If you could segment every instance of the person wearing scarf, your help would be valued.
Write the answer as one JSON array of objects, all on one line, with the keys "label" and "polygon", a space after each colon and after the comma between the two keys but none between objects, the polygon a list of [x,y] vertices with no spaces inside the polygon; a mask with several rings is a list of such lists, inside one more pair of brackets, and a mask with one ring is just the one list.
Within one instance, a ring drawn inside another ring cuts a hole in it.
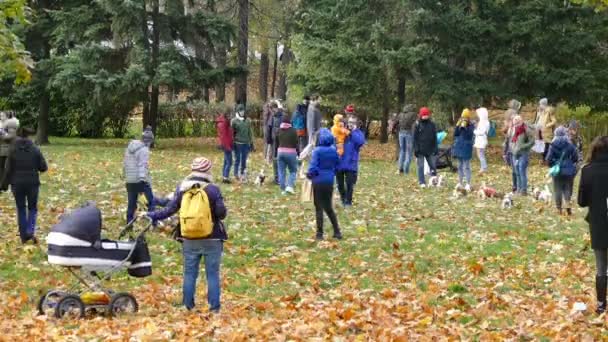
[{"label": "person wearing scarf", "polygon": [[514,187],[516,192],[521,195],[526,196],[528,183],[527,171],[529,162],[529,153],[535,141],[534,132],[532,128],[526,123],[520,115],[516,115],[513,119],[512,127],[510,131],[509,139],[509,148],[512,155],[512,164],[515,182]]},{"label": "person wearing scarf", "polygon": [[[278,141],[277,160],[279,184],[283,195],[295,193],[295,185],[298,167],[298,145],[299,141],[297,132],[290,122],[290,118],[286,115],[283,115],[277,139]],[[286,173],[287,169],[289,169],[289,178]]]},{"label": "person wearing scarf", "polygon": [[562,215],[562,208],[565,209],[566,215],[572,216],[571,201],[574,179],[577,172],[577,164],[579,160],[576,148],[570,141],[568,135],[568,129],[563,126],[559,126],[554,133],[554,137],[549,147],[546,159],[547,164],[551,167],[559,164],[560,170],[559,174],[553,176],[554,193],[554,197],[558,214]]}]

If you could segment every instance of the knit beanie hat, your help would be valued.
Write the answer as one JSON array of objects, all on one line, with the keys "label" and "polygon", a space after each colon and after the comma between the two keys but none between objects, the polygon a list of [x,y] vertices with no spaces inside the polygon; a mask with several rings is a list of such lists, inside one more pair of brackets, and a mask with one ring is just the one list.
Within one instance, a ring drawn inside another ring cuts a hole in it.
[{"label": "knit beanie hat", "polygon": [[194,159],[191,165],[191,169],[193,172],[197,172],[206,173],[211,169],[212,164],[207,158],[201,157],[197,157],[199,158]]},{"label": "knit beanie hat", "polygon": [[542,98],[539,102],[539,106],[542,108],[546,108],[548,105],[548,99],[546,98]]},{"label": "knit beanie hat", "polygon": [[355,109],[354,105],[350,104],[346,107],[345,112],[345,113],[350,114],[354,114],[355,110]]},{"label": "knit beanie hat", "polygon": [[148,125],[144,130],[142,134],[142,141],[146,146],[150,146],[154,141],[154,134],[150,125]]},{"label": "knit beanie hat", "polygon": [[567,128],[563,126],[558,126],[554,132],[554,135],[557,137],[566,137],[568,133],[568,132]]},{"label": "knit beanie hat", "polygon": [[470,119],[471,117],[471,111],[467,108],[466,108],[462,111],[461,118],[466,119]]},{"label": "knit beanie hat", "polygon": [[426,117],[430,117],[431,115],[431,113],[430,109],[426,107],[421,107],[419,111],[419,117],[421,118]]}]

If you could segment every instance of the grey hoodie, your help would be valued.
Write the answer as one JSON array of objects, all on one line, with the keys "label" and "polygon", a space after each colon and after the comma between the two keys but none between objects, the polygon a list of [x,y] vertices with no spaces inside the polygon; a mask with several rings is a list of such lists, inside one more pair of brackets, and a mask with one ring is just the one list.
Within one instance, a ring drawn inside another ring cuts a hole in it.
[{"label": "grey hoodie", "polygon": [[15,118],[11,118],[5,120],[2,124],[2,130],[0,133],[0,157],[7,157],[9,154],[10,145],[12,144],[16,137],[16,133],[19,126],[18,120]]},{"label": "grey hoodie", "polygon": [[308,108],[306,120],[307,124],[308,140],[311,141],[313,140],[313,136],[321,129],[321,122],[322,116],[320,111],[318,107],[318,103],[314,102]]},{"label": "grey hoodie", "polygon": [[123,170],[126,183],[134,183],[145,182],[150,183],[151,181],[148,168],[149,154],[149,149],[141,140],[132,140],[129,144],[125,152],[123,166]]}]

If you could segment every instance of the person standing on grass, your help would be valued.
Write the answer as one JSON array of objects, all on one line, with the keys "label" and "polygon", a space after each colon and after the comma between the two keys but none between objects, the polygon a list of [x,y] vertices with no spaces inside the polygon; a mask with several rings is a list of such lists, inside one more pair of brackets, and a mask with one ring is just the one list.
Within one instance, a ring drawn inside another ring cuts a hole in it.
[{"label": "person standing on grass", "polygon": [[278,160],[278,148],[279,146],[278,135],[280,131],[280,127],[283,121],[283,118],[285,115],[279,103],[274,101],[271,105],[271,107],[273,114],[270,124],[269,128],[271,133],[272,149],[273,168],[274,180],[275,185],[279,185]]},{"label": "person standing on grass", "polygon": [[588,213],[585,218],[590,228],[591,246],[594,251],[596,264],[596,286],[597,304],[596,313],[601,314],[606,311],[606,295],[608,275],[608,163],[608,136],[603,136],[595,139],[591,146],[587,165],[582,168],[578,197],[578,202],[579,206],[589,208]]},{"label": "person standing on grass", "polygon": [[361,147],[365,145],[366,142],[364,133],[359,128],[359,124],[358,119],[354,116],[350,116],[347,122],[347,126],[350,132],[344,143],[344,153],[340,157],[336,176],[338,184],[338,189],[343,207],[348,208],[353,206],[353,198],[354,188],[357,182],[359,165],[359,156]]},{"label": "person standing on grass", "polygon": [[[579,162],[583,162],[583,139],[579,131],[579,123],[575,120],[571,120],[568,125],[568,133],[570,141],[575,147],[577,151],[578,157]],[[578,163],[578,165],[580,169],[581,163]]]},{"label": "person standing on grass", "polygon": [[235,179],[242,181],[245,180],[249,152],[253,149],[254,138],[251,122],[246,116],[245,105],[239,104],[236,109],[236,116],[231,122],[231,126],[234,132],[235,165],[234,168]]},{"label": "person standing on grass", "polygon": [[414,153],[417,158],[417,168],[419,184],[422,188],[426,187],[424,171],[424,161],[426,160],[431,171],[432,176],[436,176],[436,170],[435,157],[438,153],[437,130],[435,124],[431,119],[431,111],[426,107],[422,107],[419,111],[419,120],[415,123],[413,131],[413,139]]},{"label": "person standing on grass", "polygon": [[513,156],[512,163],[514,171],[516,183],[516,189],[517,193],[523,196],[527,195],[528,178],[527,176],[529,161],[529,153],[535,141],[534,130],[525,122],[521,116],[517,115],[513,119],[512,127],[510,131],[509,144],[510,150]]},{"label": "person standing on grass", "polygon": [[398,170],[400,174],[408,174],[412,158],[413,144],[412,130],[416,122],[417,116],[414,104],[408,104],[404,106],[402,113],[398,115],[395,125],[398,130],[399,154]]},{"label": "person standing on grass", "polygon": [[308,140],[309,142],[312,141],[313,137],[321,128],[321,122],[322,116],[320,110],[320,99],[317,97],[315,97],[310,104],[308,108],[307,116],[306,116]]},{"label": "person standing on grass", "polygon": [[317,226],[316,239],[323,240],[324,213],[326,213],[332,225],[335,239],[342,240],[342,235],[339,226],[338,220],[332,203],[334,188],[334,182],[336,171],[339,162],[339,158],[335,145],[335,140],[331,132],[325,128],[319,130],[317,147],[313,150],[307,176],[312,182],[313,188],[313,195],[316,214],[316,222]]},{"label": "person standing on grass", "polygon": [[[297,130],[291,125],[289,117],[284,115],[277,138],[278,142],[277,158],[280,189],[281,189],[283,195],[290,194],[295,194],[295,185],[298,167],[298,155],[299,151]],[[289,176],[287,176],[287,168],[289,171]]]},{"label": "person standing on grass", "polygon": [[475,139],[474,146],[477,151],[477,155],[479,159],[480,163],[480,175],[486,172],[488,167],[486,158],[485,154],[488,143],[488,135],[490,128],[490,123],[488,117],[488,111],[485,107],[481,107],[476,110],[476,113],[479,121],[477,123],[475,130],[474,129]]},{"label": "person standing on grass", "polygon": [[7,190],[10,184],[16,205],[20,239],[23,244],[30,240],[35,244],[39,243],[35,235],[36,231],[38,195],[39,195],[40,181],[39,174],[47,171],[48,167],[44,157],[40,150],[28,137],[34,133],[32,130],[25,128],[20,128],[17,133],[17,137],[13,145],[11,145],[6,161],[4,174],[0,179],[0,192]]},{"label": "person standing on grass", "polygon": [[516,115],[519,115],[519,112],[521,108],[521,102],[518,101],[514,99],[513,99],[508,102],[508,109],[505,111],[504,116],[504,121],[502,131],[505,136],[507,136],[509,131],[512,127],[513,119]]},{"label": "person standing on grass", "polygon": [[192,239],[184,237],[182,247],[184,262],[183,291],[183,304],[189,311],[195,307],[195,296],[201,258],[204,258],[205,269],[208,291],[207,299],[210,311],[216,313],[220,311],[221,306],[220,299],[221,291],[220,268],[223,251],[223,244],[228,238],[223,221],[227,215],[227,210],[219,187],[214,184],[211,172],[212,163],[204,157],[194,159],[191,165],[191,172],[177,187],[173,198],[164,209],[154,212],[145,213],[154,222],[168,218],[180,211],[184,194],[189,191],[196,188],[202,188],[207,197],[210,209],[212,224],[212,230],[210,235],[204,238]]},{"label": "person standing on grass", "polygon": [[12,113],[8,112],[0,112],[0,177],[2,177],[5,165],[7,159],[9,154],[10,146],[16,138],[17,134],[16,134],[19,127],[19,123]]},{"label": "person standing on grass", "polygon": [[544,98],[539,101],[538,111],[537,109],[535,120],[535,126],[540,136],[540,140],[543,140],[545,144],[545,147],[543,155],[543,160],[546,159],[549,147],[552,141],[554,133],[553,131],[557,123],[555,115],[555,111],[553,107],[549,106],[547,98]]},{"label": "person standing on grass", "polygon": [[559,126],[555,131],[554,138],[549,148],[546,160],[549,166],[552,167],[559,164],[559,174],[553,175],[554,193],[557,211],[560,216],[562,213],[562,209],[565,209],[566,215],[572,216],[571,199],[573,188],[574,179],[577,172],[578,154],[574,145],[569,140],[567,127]]},{"label": "person standing on grass", "polygon": [[465,108],[462,113],[460,118],[456,125],[454,132],[455,139],[453,151],[453,155],[459,161],[458,169],[459,185],[464,186],[467,192],[471,190],[471,163],[474,140],[474,125],[471,121],[471,113],[469,109]]},{"label": "person standing on grass", "polygon": [[221,183],[227,184],[231,184],[230,177],[230,173],[232,165],[233,159],[234,133],[231,126],[230,121],[229,114],[227,113],[219,114],[216,120],[216,124],[218,137],[218,142],[220,147],[224,153],[224,157],[222,173],[223,178]]},{"label": "person standing on grass", "polygon": [[305,148],[307,144],[306,124],[306,120],[307,104],[298,104],[292,116],[291,123],[292,127],[296,130],[298,142],[298,148],[301,152]]},{"label": "person standing on grass", "polygon": [[151,129],[145,129],[140,140],[132,140],[129,144],[125,151],[123,163],[123,175],[125,180],[127,193],[127,215],[126,213],[127,224],[132,223],[137,207],[138,196],[143,193],[146,198],[148,205],[148,210],[154,210],[156,202],[154,196],[151,185],[151,179],[149,169],[149,165],[150,147],[155,139]]}]

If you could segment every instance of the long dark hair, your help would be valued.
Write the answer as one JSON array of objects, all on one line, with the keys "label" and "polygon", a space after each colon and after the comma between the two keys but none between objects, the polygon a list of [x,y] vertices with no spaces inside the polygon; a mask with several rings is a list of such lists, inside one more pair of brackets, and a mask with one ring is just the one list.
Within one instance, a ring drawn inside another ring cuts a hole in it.
[{"label": "long dark hair", "polygon": [[602,155],[608,153],[608,136],[601,136],[596,138],[595,138],[590,147],[590,152],[589,157],[587,163],[591,163],[595,161]]}]

